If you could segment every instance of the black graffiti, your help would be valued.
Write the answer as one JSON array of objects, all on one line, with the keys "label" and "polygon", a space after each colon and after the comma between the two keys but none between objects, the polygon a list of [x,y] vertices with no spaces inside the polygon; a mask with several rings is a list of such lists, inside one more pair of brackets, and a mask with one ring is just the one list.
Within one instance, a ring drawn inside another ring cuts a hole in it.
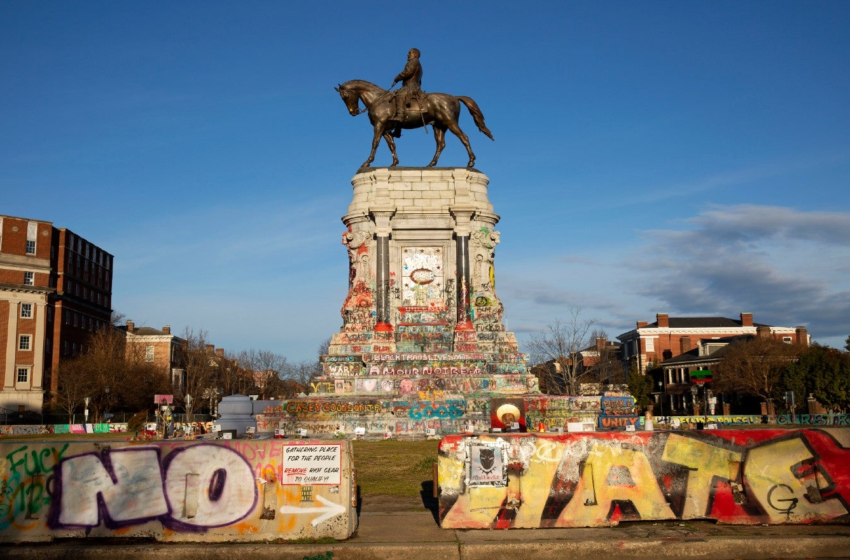
[{"label": "black graffiti", "polygon": [[[799,501],[797,497],[793,497],[793,490],[788,486],[784,484],[780,484],[772,486],[767,495],[767,500],[769,505],[779,512],[786,514],[786,520],[790,520],[791,512],[796,508]],[[775,504],[774,502],[773,493],[780,488],[786,490],[791,497],[781,498],[777,498]],[[781,507],[776,504],[788,504],[788,507]]]}]

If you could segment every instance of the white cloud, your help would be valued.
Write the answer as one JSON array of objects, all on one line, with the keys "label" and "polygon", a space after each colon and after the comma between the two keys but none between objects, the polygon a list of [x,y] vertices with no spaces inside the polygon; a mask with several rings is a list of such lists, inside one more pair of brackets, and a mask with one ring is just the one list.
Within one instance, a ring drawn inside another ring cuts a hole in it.
[{"label": "white cloud", "polygon": [[629,263],[632,268],[640,271],[640,283],[635,293],[658,300],[671,312],[685,314],[715,314],[733,317],[742,311],[753,311],[756,321],[784,326],[808,325],[815,338],[836,339],[850,334],[850,283],[844,270],[850,258],[850,212],[806,212],[778,206],[738,205],[712,207],[698,216],[683,221],[693,229],[679,230],[654,230],[646,232],[647,244],[636,259]]}]

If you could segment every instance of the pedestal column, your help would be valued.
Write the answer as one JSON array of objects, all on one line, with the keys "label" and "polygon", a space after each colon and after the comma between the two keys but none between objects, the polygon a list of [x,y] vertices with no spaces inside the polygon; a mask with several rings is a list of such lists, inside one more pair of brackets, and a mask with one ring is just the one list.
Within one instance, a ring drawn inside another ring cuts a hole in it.
[{"label": "pedestal column", "polygon": [[457,323],[456,330],[473,330],[470,314],[470,268],[469,259],[469,235],[457,235],[456,240],[457,301]]},{"label": "pedestal column", "polygon": [[389,276],[389,236],[384,236],[378,235],[376,241],[376,324],[375,331],[392,331],[390,311]]},{"label": "pedestal column", "polygon": [[382,193],[378,198],[382,204],[372,209],[372,217],[376,239],[375,252],[375,302],[376,322],[373,333],[372,342],[372,351],[377,353],[388,352],[395,352],[396,348],[394,329],[392,325],[391,310],[390,279],[390,237],[392,233],[391,219],[396,209],[389,204],[389,195],[385,193],[386,187],[377,190]]}]

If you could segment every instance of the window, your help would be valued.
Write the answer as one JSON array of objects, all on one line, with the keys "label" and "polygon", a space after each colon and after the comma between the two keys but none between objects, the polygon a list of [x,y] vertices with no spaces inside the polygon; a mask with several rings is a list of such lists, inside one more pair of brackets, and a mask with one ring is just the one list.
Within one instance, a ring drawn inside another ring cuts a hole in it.
[{"label": "window", "polygon": [[28,368],[18,368],[17,371],[17,382],[20,383],[26,383],[28,380]]},{"label": "window", "polygon": [[650,352],[654,351],[654,338],[646,338],[645,340],[646,352]]},{"label": "window", "polygon": [[49,322],[53,322],[53,317],[54,312],[52,307],[48,307],[47,310],[47,321]]},{"label": "window", "polygon": [[31,350],[31,335],[20,335],[19,340],[19,350],[26,351]]},{"label": "window", "polygon": [[32,272],[24,272],[24,285],[30,285],[30,286],[34,285],[34,273]]},{"label": "window", "polygon": [[72,356],[76,356],[77,351],[77,347],[76,342],[73,342],[71,346],[72,350]]},{"label": "window", "polygon": [[783,342],[787,344],[792,344],[793,340],[792,337],[788,336],[784,336],[783,338]]},{"label": "window", "polygon": [[21,318],[32,318],[32,304],[30,303],[22,303],[21,306]]},{"label": "window", "polygon": [[26,240],[26,254],[29,255],[34,255],[36,252],[36,241],[32,240],[28,240],[27,242]]},{"label": "window", "polygon": [[145,361],[148,362],[153,362],[154,360],[154,353],[155,351],[154,346],[147,346],[146,348]]},{"label": "window", "polygon": [[67,340],[66,340],[64,341],[63,342],[63,348],[62,353],[63,355],[67,355],[69,350],[69,344]]}]

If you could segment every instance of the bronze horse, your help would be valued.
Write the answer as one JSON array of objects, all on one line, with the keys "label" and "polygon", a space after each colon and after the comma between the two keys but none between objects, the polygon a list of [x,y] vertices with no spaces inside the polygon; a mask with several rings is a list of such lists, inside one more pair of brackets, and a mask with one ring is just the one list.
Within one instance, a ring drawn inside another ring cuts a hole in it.
[{"label": "bronze horse", "polygon": [[371,154],[361,167],[368,167],[374,160],[377,147],[382,136],[392,153],[393,161],[392,167],[399,164],[392,132],[398,128],[410,130],[432,124],[437,148],[434,156],[428,167],[435,166],[445,146],[445,131],[449,130],[457,136],[467,149],[469,160],[467,167],[473,167],[475,160],[468,138],[458,125],[461,102],[467,107],[478,129],[493,141],[493,136],[484,123],[484,117],[474,100],[468,97],[437,93],[420,94],[419,101],[410,103],[401,120],[394,120],[395,112],[392,92],[363,80],[351,80],[340,85],[336,88],[345,103],[350,114],[354,117],[362,112],[358,102],[363,102],[374,129]]}]

